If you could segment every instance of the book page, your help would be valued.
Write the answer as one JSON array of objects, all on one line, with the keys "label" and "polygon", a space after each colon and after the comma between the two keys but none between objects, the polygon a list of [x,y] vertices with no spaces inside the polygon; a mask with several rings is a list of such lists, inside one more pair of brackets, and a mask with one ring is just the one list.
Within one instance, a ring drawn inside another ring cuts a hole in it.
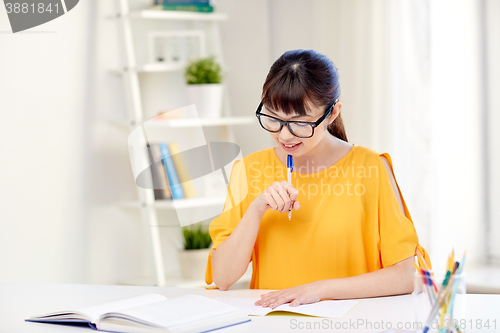
[{"label": "book page", "polygon": [[76,311],[84,314],[90,318],[92,323],[97,323],[100,316],[106,313],[111,312],[118,312],[124,309],[162,301],[168,299],[164,296],[159,294],[145,294],[118,300],[104,303],[92,306],[85,307],[76,309]]},{"label": "book page", "polygon": [[146,294],[144,295],[136,296],[91,306],[78,308],[70,310],[56,312],[40,315],[30,317],[29,320],[36,320],[41,321],[45,320],[49,321],[64,320],[85,320],[95,324],[99,321],[99,317],[105,313],[115,311],[119,311],[125,308],[133,307],[156,302],[166,300],[166,297],[158,294]]},{"label": "book page", "polygon": [[110,319],[114,320],[122,318],[132,320],[135,322],[157,327],[162,328],[173,328],[187,324],[191,325],[198,321],[212,320],[218,318],[222,318],[232,314],[240,314],[245,317],[244,312],[237,308],[227,304],[206,297],[195,295],[185,295],[158,302],[121,310],[122,311],[110,313],[103,317],[103,322]]},{"label": "book page", "polygon": [[216,297],[215,299],[238,308],[250,315],[262,316],[274,311],[284,311],[313,316],[331,318],[340,318],[357,305],[360,302],[356,300],[326,300],[309,304],[300,304],[302,305],[292,307],[287,303],[279,306],[272,310],[269,308],[255,305],[254,303],[261,298],[242,298],[220,297]]},{"label": "book page", "polygon": [[260,316],[265,316],[273,310],[271,308],[254,305],[255,302],[261,298],[243,298],[221,297],[215,297],[215,299],[238,308],[249,315]]}]

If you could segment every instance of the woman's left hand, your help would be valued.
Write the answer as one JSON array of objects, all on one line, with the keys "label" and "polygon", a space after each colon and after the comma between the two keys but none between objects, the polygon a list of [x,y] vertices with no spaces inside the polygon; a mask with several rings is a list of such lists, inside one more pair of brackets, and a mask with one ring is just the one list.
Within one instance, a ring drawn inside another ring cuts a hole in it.
[{"label": "woman's left hand", "polygon": [[314,281],[316,282],[309,283],[295,287],[267,293],[261,295],[261,299],[254,303],[256,305],[261,305],[264,307],[268,307],[273,309],[280,305],[290,302],[290,306],[296,306],[302,304],[314,303],[320,301],[321,299],[322,281]]}]

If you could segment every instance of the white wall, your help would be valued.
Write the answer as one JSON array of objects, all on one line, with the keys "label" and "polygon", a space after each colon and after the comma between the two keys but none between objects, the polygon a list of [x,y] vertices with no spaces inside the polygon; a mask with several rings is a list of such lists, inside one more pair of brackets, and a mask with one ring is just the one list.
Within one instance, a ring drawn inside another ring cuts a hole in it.
[{"label": "white wall", "polygon": [[92,1],[82,1],[78,6],[67,14],[42,26],[23,32],[12,34],[4,6],[0,7],[0,233],[0,281],[81,282],[85,282],[85,273],[87,268],[85,252],[88,246],[87,202],[85,193],[86,153],[88,98],[89,53],[91,49],[89,21]]},{"label": "white wall", "polygon": [[[228,14],[228,20],[221,23],[221,32],[225,61],[230,69],[227,79],[232,114],[239,116],[254,116],[260,101],[264,81],[272,64],[276,59],[272,58],[271,45],[269,0],[236,1],[228,0],[217,0],[216,5],[219,11]],[[244,156],[261,149],[267,148],[273,145],[272,138],[261,127],[256,121],[253,126],[235,127],[235,137],[242,150]]]},{"label": "white wall", "polygon": [[[145,270],[141,225],[136,218],[118,208],[115,203],[121,199],[132,199],[135,195],[135,187],[131,175],[125,131],[108,123],[112,116],[124,112],[119,78],[109,75],[108,69],[117,63],[113,58],[119,52],[113,48],[117,36],[108,37],[114,32],[110,25],[104,29],[96,24],[96,7],[93,1],[81,1],[74,9],[64,16],[41,26],[17,34],[0,33],[0,74],[0,154],[1,158],[0,199],[0,264],[3,268],[0,281],[117,283],[126,277],[139,274]],[[0,15],[0,31],[10,30],[6,13],[1,6]]]},{"label": "white wall", "polygon": [[486,43],[485,58],[487,66],[486,69],[486,78],[487,88],[486,93],[487,121],[488,131],[487,129],[488,143],[486,148],[488,168],[488,193],[490,196],[488,204],[489,208],[489,220],[491,225],[489,230],[488,245],[488,252],[494,262],[500,263],[500,242],[497,240],[500,235],[500,176],[498,172],[500,168],[500,130],[500,96],[497,91],[500,91],[500,22],[497,15],[500,11],[500,2],[493,0],[484,1],[485,5],[485,27],[487,31],[485,38]]},{"label": "white wall", "polygon": [[131,169],[127,143],[128,127],[113,125],[115,121],[124,119],[127,113],[121,77],[117,75],[111,74],[110,70],[119,68],[121,64],[121,43],[117,21],[105,17],[116,12],[113,1],[99,1],[95,5],[88,24],[93,25],[91,52],[89,56],[91,64],[89,70],[92,74],[88,81],[91,87],[88,98],[92,102],[87,112],[89,121],[85,125],[90,133],[86,143],[88,151],[87,170],[83,176],[87,184],[88,210],[89,217],[86,222],[89,232],[88,249],[86,253],[87,266],[86,283],[113,283],[128,282],[132,278],[140,277],[146,274],[148,266],[144,259],[146,258],[147,243],[144,238],[138,210],[128,210],[120,208],[117,202],[136,199],[136,189]]}]

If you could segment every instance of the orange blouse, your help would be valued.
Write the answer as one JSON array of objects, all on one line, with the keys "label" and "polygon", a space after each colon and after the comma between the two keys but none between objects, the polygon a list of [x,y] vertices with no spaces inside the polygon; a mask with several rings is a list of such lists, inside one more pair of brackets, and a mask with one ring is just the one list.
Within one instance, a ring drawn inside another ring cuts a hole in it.
[{"label": "orange blouse", "polygon": [[[354,145],[344,157],[329,168],[322,168],[311,174],[300,174],[300,169],[292,172],[292,184],[299,192],[297,199],[300,203],[301,209],[292,211],[292,219],[288,221],[288,214],[269,210],[263,216],[251,258],[253,270],[250,289],[285,289],[319,280],[348,277],[370,272],[389,266],[415,255],[418,248],[430,267],[430,259],[426,251],[420,245],[409,211],[398,187],[403,203],[403,213],[380,155],[386,156],[392,168],[392,162],[388,153],[380,154],[368,148]],[[213,244],[211,249],[216,249],[233,231],[254,199],[274,182],[287,179],[287,168],[278,158],[273,147],[253,153],[234,163],[231,172],[228,194],[223,213],[211,222],[209,229]],[[205,278],[207,285],[213,282],[210,250]]]}]

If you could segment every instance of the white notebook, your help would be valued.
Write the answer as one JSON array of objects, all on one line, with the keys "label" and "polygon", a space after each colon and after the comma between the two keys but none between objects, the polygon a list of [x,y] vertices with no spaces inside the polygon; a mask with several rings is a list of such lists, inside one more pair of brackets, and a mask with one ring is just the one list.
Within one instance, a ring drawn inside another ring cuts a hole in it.
[{"label": "white notebook", "polygon": [[165,332],[186,333],[203,332],[242,323],[250,321],[246,313],[237,308],[222,302],[206,297],[195,295],[186,295],[168,299],[160,294],[147,294],[77,309],[30,317],[25,321],[59,324],[85,326],[98,330],[129,333],[156,332]]},{"label": "white notebook", "polygon": [[319,302],[308,304],[303,304],[296,306],[290,306],[289,303],[283,304],[273,309],[266,307],[258,306],[253,304],[261,298],[242,298],[220,297],[216,297],[215,299],[224,303],[240,309],[248,315],[259,316],[266,316],[268,313],[282,311],[318,317],[335,318],[340,318],[360,303],[356,300],[324,300]]}]

